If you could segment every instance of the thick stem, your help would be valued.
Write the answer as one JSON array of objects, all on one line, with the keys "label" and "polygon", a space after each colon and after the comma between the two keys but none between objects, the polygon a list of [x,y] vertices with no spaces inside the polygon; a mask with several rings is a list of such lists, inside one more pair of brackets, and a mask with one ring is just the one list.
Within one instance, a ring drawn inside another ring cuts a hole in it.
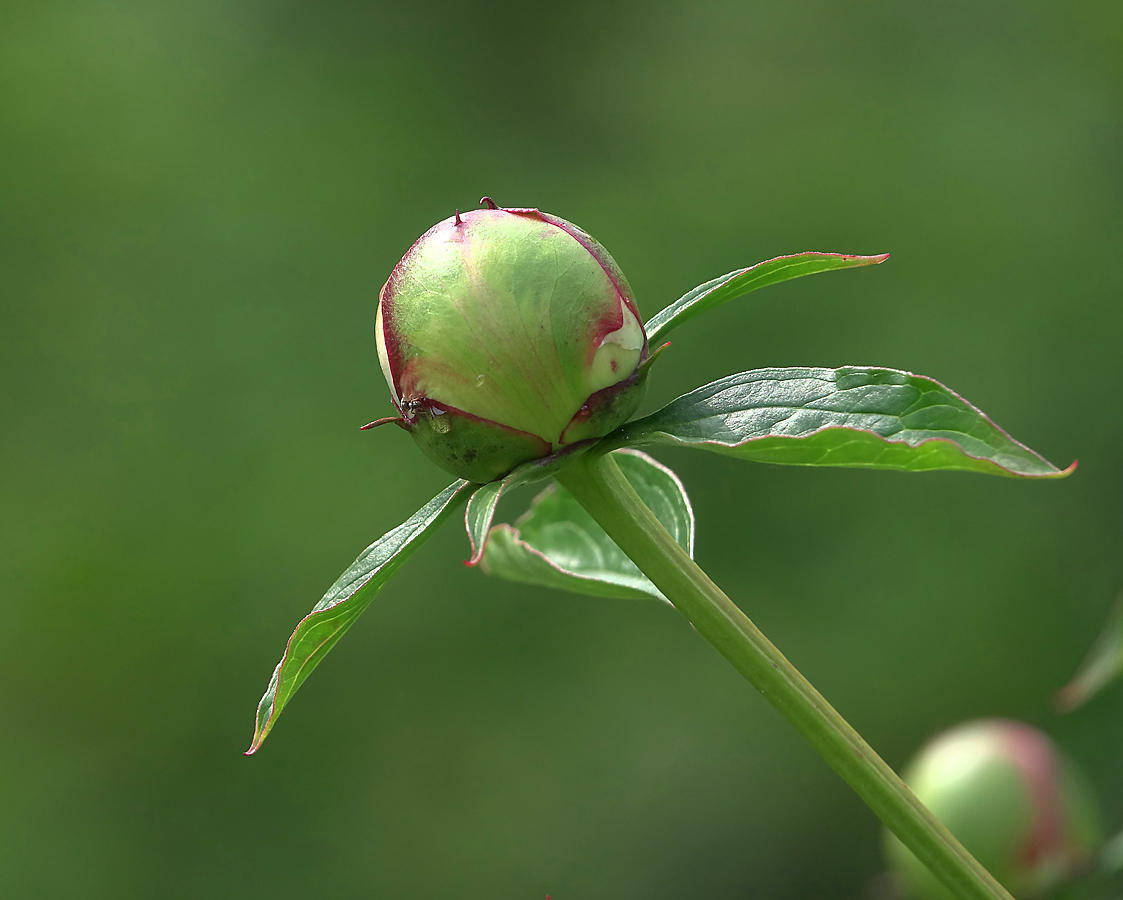
[{"label": "thick stem", "polygon": [[714,583],[667,532],[630,485],[611,456],[588,454],[554,475],[698,631],[786,717],[887,826],[958,898],[1012,900],[1009,894],[938,821],[881,758]]}]

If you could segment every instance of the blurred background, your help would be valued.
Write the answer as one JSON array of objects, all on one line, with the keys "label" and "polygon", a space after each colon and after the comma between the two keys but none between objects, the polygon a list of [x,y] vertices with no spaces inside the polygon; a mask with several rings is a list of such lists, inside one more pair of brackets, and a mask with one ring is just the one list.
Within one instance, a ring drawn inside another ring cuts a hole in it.
[{"label": "blurred background", "polygon": [[[577,597],[495,581],[465,567],[467,539],[452,522],[403,569],[302,689],[257,757],[246,758],[255,707],[291,630],[364,546],[417,509],[449,481],[397,430],[357,430],[391,409],[371,338],[377,292],[397,259],[428,226],[488,194],[505,206],[536,206],[581,224],[614,253],[648,317],[697,283],[772,256],[806,250],[893,254],[883,267],[812,277],[758,293],[682,328],[652,381],[648,410],[705,381],[759,366],[880,364],[938,377],[1056,464],[1081,463],[1066,482],[769,467],[688,451],[658,451],[693,493],[700,562],[891,764],[900,766],[931,732],[978,715],[1014,716],[1046,729],[1083,766],[1101,793],[1110,826],[1123,828],[1123,685],[1068,718],[1051,712],[1050,696],[1075,670],[1123,579],[1123,7],[1115,3],[509,3],[17,2],[0,9],[0,896],[15,898],[765,898],[864,897],[881,866],[876,819],[773,709],[667,606]],[[533,493],[507,497],[500,518],[517,517]]]}]

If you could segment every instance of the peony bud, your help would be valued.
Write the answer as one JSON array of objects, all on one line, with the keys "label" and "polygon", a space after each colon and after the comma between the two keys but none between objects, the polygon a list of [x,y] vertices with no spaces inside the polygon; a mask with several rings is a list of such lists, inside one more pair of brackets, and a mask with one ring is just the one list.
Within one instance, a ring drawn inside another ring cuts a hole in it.
[{"label": "peony bud", "polygon": [[551,454],[574,442],[602,436],[627,420],[641,403],[645,380],[639,366],[647,356],[646,337],[630,287],[606,250],[577,226],[534,209],[502,209],[493,207],[450,217],[427,231],[397,264],[381,291],[375,329],[380,363],[401,418],[394,420],[411,433],[423,451],[440,466],[471,481],[490,482],[524,462]]},{"label": "peony bud", "polygon": [[[905,772],[904,779],[917,796],[996,879],[1020,900],[1042,896],[1086,869],[1101,836],[1097,807],[1089,787],[1044,734],[1021,723],[1001,720],[979,720],[958,727],[932,738]],[[885,852],[906,897],[922,900],[950,900],[953,896],[893,835],[885,833]]]}]

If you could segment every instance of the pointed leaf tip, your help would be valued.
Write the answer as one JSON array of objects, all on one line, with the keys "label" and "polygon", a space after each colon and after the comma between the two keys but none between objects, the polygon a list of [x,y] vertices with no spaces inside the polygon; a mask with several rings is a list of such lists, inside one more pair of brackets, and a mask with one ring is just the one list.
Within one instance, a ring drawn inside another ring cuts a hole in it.
[{"label": "pointed leaf tip", "polygon": [[890,257],[888,253],[870,256],[814,252],[807,252],[771,259],[747,268],[737,270],[697,286],[649,320],[645,327],[651,344],[659,343],[675,328],[692,318],[757,289],[806,275],[841,269],[880,264]]},{"label": "pointed leaf tip", "polygon": [[361,426],[360,430],[369,430],[383,425],[392,423],[408,430],[402,417],[398,416],[396,417],[384,417]]},{"label": "pointed leaf tip", "polygon": [[1099,634],[1076,673],[1068,683],[1054,694],[1054,704],[1059,712],[1066,713],[1078,708],[1123,676],[1123,591],[1112,604]]},{"label": "pointed leaf tip", "polygon": [[284,655],[276,667],[257,709],[254,737],[245,755],[254,755],[267,737],[280,714],[304,681],[365,609],[392,575],[430,536],[475,486],[462,480],[449,486],[407,520],[372,543],[343,574],[307,616],[300,621],[288,641]]},{"label": "pointed leaf tip", "polygon": [[470,558],[464,561],[465,566],[474,567],[479,563],[483,556],[492,520],[499,500],[507,484],[506,479],[478,486],[469,499],[465,509],[465,526],[470,544]]}]

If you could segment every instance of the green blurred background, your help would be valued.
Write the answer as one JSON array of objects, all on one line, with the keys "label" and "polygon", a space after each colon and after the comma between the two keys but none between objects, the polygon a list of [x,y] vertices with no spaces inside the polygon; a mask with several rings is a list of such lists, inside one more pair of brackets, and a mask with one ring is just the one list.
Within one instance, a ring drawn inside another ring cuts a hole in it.
[{"label": "green blurred background", "polygon": [[[537,206],[580,224],[611,248],[649,316],[698,282],[769,257],[804,250],[894,254],[883,267],[808,278],[760,293],[682,328],[653,379],[649,409],[702,382],[761,365],[881,364],[940,378],[1058,465],[1081,461],[1067,482],[767,467],[689,451],[658,452],[689,485],[699,519],[698,560],[889,761],[899,766],[930,732],[976,715],[1010,715],[1044,727],[1089,771],[1115,829],[1123,826],[1123,686],[1068,719],[1050,712],[1049,696],[1075,669],[1123,578],[1123,265],[1123,8],[1117,3],[512,3],[6,2],[0,8],[0,896],[15,898],[767,898],[864,897],[880,866],[875,819],[778,714],[668,607],[576,597],[494,581],[462,566],[468,543],[453,523],[415,557],[302,689],[257,757],[245,758],[255,707],[292,627],[366,544],[406,517],[449,481],[399,431],[357,429],[391,410],[371,339],[377,291],[400,255],[428,226],[488,194],[506,206]],[[500,508],[513,518],[532,495],[527,489]]]}]

